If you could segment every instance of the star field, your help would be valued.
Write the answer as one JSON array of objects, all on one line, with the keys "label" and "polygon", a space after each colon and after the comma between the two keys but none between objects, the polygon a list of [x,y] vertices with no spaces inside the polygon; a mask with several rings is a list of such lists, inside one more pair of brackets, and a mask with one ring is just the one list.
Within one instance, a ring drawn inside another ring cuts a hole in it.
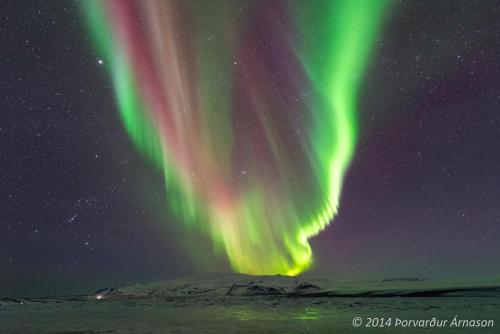
[{"label": "star field", "polygon": [[[495,1],[457,1],[453,2],[397,2],[390,9],[379,34],[359,91],[359,140],[351,167],[346,175],[338,216],[326,230],[310,240],[317,261],[309,274],[359,280],[404,276],[439,278],[491,278],[500,275],[500,112],[500,29],[498,22],[500,7]],[[229,270],[229,264],[211,254],[211,241],[193,232],[181,230],[177,217],[169,212],[162,174],[138,153],[123,126],[107,71],[112,64],[92,48],[78,3],[65,1],[3,1],[0,5],[0,37],[2,48],[0,60],[0,240],[0,296],[40,295],[85,292],[115,283],[161,279],[206,270]],[[243,162],[234,172],[237,178],[247,180],[253,177],[252,167]],[[196,267],[189,251],[198,246],[205,268]],[[301,141],[302,132],[298,129],[293,140]],[[234,59],[234,67],[242,66],[242,59]]]}]

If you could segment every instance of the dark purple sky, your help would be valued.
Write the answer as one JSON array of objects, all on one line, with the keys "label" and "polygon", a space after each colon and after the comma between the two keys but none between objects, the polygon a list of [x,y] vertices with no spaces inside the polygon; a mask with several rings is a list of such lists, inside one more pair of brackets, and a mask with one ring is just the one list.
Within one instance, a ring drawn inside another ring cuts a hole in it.
[{"label": "dark purple sky", "polygon": [[[460,1],[435,3],[430,2],[406,2],[393,7],[370,62],[360,95],[360,140],[355,159],[346,179],[338,218],[312,242],[317,260],[311,274],[359,280],[404,276],[439,278],[492,278],[500,275],[500,93],[500,6],[494,1]],[[180,229],[174,220],[164,223],[158,218],[165,216],[162,179],[132,146],[120,123],[109,81],[88,40],[75,3],[66,1],[34,2],[3,1],[0,5],[1,19],[0,96],[2,101],[0,119],[0,295],[36,295],[87,292],[102,286],[126,282],[161,279],[188,274],[200,270],[194,263],[204,263],[204,270],[225,270],[225,262],[210,255],[210,243]]]}]

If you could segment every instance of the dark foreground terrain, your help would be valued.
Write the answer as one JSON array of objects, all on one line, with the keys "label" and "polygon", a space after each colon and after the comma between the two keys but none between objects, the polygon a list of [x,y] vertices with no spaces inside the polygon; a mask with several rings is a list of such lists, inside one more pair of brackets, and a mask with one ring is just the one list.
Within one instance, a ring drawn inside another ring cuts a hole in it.
[{"label": "dark foreground terrain", "polygon": [[[81,334],[111,333],[309,333],[500,333],[500,290],[496,284],[469,285],[459,284],[450,285],[411,278],[397,279],[359,284],[334,284],[325,280],[303,280],[299,278],[278,276],[253,276],[215,274],[196,278],[105,288],[87,296],[76,296],[23,299],[0,298],[0,333]],[[480,324],[474,320],[485,320]],[[456,326],[452,326],[454,317]]]}]

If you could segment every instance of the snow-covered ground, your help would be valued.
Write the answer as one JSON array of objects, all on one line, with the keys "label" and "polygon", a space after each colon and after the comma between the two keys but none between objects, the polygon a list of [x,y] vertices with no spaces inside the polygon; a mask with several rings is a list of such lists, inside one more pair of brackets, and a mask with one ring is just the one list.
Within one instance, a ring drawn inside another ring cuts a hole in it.
[{"label": "snow-covered ground", "polygon": [[[279,276],[253,276],[229,274],[214,274],[206,276],[152,283],[105,288],[86,296],[28,299],[0,299],[0,333],[74,334],[111,333],[318,333],[500,333],[500,291],[493,283],[479,285],[467,284],[445,285],[441,283],[409,278],[376,282],[354,283],[335,283],[325,280],[304,280],[300,278]],[[394,327],[396,318],[414,320],[437,318],[451,322],[456,315],[460,319],[492,319],[496,322],[494,328],[455,328],[447,327],[436,329]],[[392,318],[391,328],[365,328],[368,318]],[[353,327],[353,320],[356,316],[363,320],[361,327]]]}]

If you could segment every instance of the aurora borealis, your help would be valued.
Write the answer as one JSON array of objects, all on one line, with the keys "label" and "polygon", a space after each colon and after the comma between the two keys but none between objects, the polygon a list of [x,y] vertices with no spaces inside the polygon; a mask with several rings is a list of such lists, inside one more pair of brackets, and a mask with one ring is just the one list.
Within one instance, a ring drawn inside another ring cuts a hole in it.
[{"label": "aurora borealis", "polygon": [[187,224],[202,230],[213,239],[215,250],[226,254],[233,269],[241,273],[296,275],[311,266],[312,252],[308,239],[318,234],[335,216],[338,210],[344,177],[355,151],[357,136],[357,92],[387,1],[340,1],[310,2],[257,1],[246,5],[242,2],[110,1],[82,1],[94,44],[109,68],[123,124],[135,144],[164,174],[168,206]]},{"label": "aurora borealis", "polygon": [[[233,223],[234,240],[257,239],[254,256],[273,273],[304,269],[301,278],[318,277],[350,282],[402,277],[420,277],[439,280],[468,278],[480,280],[499,277],[500,216],[497,202],[500,195],[500,48],[499,5],[497,1],[391,1],[382,3],[366,1],[173,1],[7,1],[2,2],[0,77],[2,107],[0,127],[0,297],[47,296],[61,294],[86,294],[100,288],[134,282],[151,282],[206,273],[239,271],[240,257],[226,253],[225,237],[231,229],[214,224],[214,210],[224,205],[227,215],[240,215]],[[331,120],[338,116],[332,106],[335,87],[342,87],[341,100],[352,103],[343,115],[353,115],[346,130],[353,135],[345,170],[341,173],[337,210],[327,222],[317,218],[335,194],[329,193],[329,159],[338,156],[333,138],[341,134]],[[297,238],[301,229],[312,235],[303,248]],[[177,106],[161,113],[152,109],[152,104]],[[223,196],[207,192],[218,185],[228,193]],[[166,132],[166,116],[171,119],[176,132]],[[291,257],[304,258],[303,268]],[[284,236],[296,242],[287,247]],[[178,70],[173,77],[166,74],[172,69]],[[375,8],[363,10],[366,2]]]}]

